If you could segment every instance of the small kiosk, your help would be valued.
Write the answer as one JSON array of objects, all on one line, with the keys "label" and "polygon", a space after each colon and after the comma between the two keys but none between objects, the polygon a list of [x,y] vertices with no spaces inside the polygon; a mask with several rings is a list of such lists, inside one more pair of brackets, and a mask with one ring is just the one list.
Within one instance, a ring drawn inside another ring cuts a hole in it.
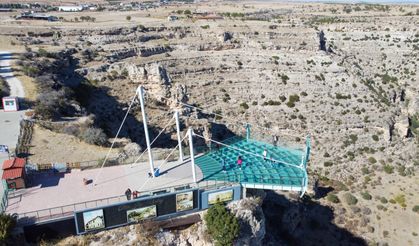
[{"label": "small kiosk", "polygon": [[9,112],[18,111],[19,109],[19,105],[18,98],[16,97],[4,97],[3,96],[2,101],[3,108],[5,112]]}]

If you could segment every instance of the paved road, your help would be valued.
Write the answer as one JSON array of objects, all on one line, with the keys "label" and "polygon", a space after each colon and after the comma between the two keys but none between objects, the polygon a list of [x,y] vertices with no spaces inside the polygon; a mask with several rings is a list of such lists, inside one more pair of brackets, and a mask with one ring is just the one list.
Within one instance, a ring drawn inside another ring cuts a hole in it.
[{"label": "paved road", "polygon": [[[15,148],[20,129],[20,124],[19,123],[24,113],[23,111],[13,112],[6,112],[0,111],[0,144],[9,146],[10,150]],[[10,88],[10,96],[15,96],[23,99],[25,95],[23,87],[21,81],[14,76],[10,66],[11,61],[13,58],[11,53],[6,51],[0,51],[0,76],[5,79]]]},{"label": "paved road", "polygon": [[[12,112],[5,112],[0,110],[0,145],[6,145],[9,147],[10,153],[13,153],[16,146],[20,129],[20,121],[23,116],[24,111]],[[23,99],[25,95],[23,87],[21,81],[14,77],[13,73],[10,66],[11,61],[13,58],[11,52],[0,51],[0,76],[4,78],[8,84],[10,88],[10,96],[15,96],[19,98]],[[0,164],[1,166],[4,160],[8,159],[8,156],[4,154],[0,154]],[[0,200],[3,195],[3,187],[4,186],[0,185]],[[0,179],[3,172],[0,167]]]},{"label": "paved road", "polygon": [[25,96],[24,89],[20,80],[19,80],[15,77],[14,76],[12,71],[10,65],[12,59],[12,55],[10,52],[0,51],[0,76],[4,78],[8,84],[10,88],[10,96],[16,96],[14,97],[24,98]]}]

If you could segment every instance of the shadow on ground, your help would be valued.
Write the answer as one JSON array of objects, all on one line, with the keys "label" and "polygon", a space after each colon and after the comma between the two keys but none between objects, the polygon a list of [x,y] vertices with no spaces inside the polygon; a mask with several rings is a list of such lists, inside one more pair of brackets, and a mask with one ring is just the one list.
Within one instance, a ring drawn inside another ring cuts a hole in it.
[{"label": "shadow on ground", "polygon": [[[110,88],[102,86],[102,87],[89,88],[87,94],[83,95],[84,99],[79,99],[87,109],[87,112],[95,115],[95,124],[104,130],[108,137],[114,137],[117,133],[129,106],[128,104],[118,102],[117,99],[109,94]],[[144,133],[143,123],[138,120],[135,115],[135,110],[132,109],[119,133],[119,138],[128,138],[137,143],[145,149],[146,145]],[[176,141],[172,140],[170,134],[163,132],[153,145],[153,147],[160,147],[169,148],[174,147],[178,144]],[[149,125],[148,128],[151,141],[156,137],[161,130],[161,128],[155,127]],[[139,103],[135,101],[134,108],[138,107]]]},{"label": "shadow on ground", "polygon": [[[62,238],[74,235],[76,235],[76,230],[75,221],[73,217],[68,219],[59,220],[49,223],[26,226],[23,227],[24,233],[25,238],[28,243],[33,243],[34,245],[38,245],[42,239],[43,240],[49,241],[47,240]],[[46,245],[54,245],[54,240],[51,244],[47,243]]]},{"label": "shadow on ground", "polygon": [[313,245],[358,245],[368,245],[362,238],[358,237],[347,230],[339,227],[333,223],[334,217],[334,213],[331,207],[321,205],[317,202],[306,199],[299,202],[290,200],[283,196],[272,191],[268,191],[262,207],[265,215],[266,223],[266,235],[263,242],[263,245],[271,246],[276,245],[304,245],[308,246]]},{"label": "shadow on ground", "polygon": [[316,194],[315,199],[318,199],[326,197],[330,192],[334,191],[334,188],[329,186],[327,187],[318,187],[317,190]]},{"label": "shadow on ground", "polygon": [[39,186],[40,184],[40,188],[44,188],[48,187],[57,186],[60,180],[60,179],[64,178],[65,173],[44,172],[46,173],[39,173],[31,175],[28,179],[30,187]]}]

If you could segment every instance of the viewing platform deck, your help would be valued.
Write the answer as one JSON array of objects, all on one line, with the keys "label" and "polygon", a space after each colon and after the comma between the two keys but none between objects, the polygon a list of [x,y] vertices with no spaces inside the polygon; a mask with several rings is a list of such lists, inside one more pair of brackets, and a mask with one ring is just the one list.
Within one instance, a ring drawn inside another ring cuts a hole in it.
[{"label": "viewing platform deck", "polygon": [[[106,205],[127,200],[124,192],[129,188],[133,191],[138,190],[141,196],[162,192],[169,187],[177,187],[188,186],[193,183],[191,167],[191,162],[187,160],[183,162],[177,161],[165,163],[160,169],[160,176],[155,178],[148,178],[149,167],[148,163],[142,163],[134,165],[121,165],[109,167],[83,170],[73,169],[69,172],[65,173],[38,173],[33,175],[29,178],[31,183],[29,188],[19,190],[9,193],[8,205],[6,209],[6,213],[13,214],[18,214],[18,219],[31,220],[38,222],[68,216],[72,216],[74,211]],[[83,179],[93,179],[98,175],[97,183],[85,185]],[[197,179],[201,181],[203,177],[198,167],[196,170]],[[164,161],[155,161],[155,166],[157,167]],[[212,182],[203,181],[201,185],[208,185]]]},{"label": "viewing platform deck", "polygon": [[[162,165],[163,161],[155,161],[155,167],[160,167],[160,176],[153,178],[148,178],[149,167],[148,163],[130,164],[83,170],[73,169],[65,173],[43,172],[37,172],[28,176],[29,186],[31,187],[9,193],[6,212],[10,214],[17,214],[19,223],[30,224],[72,216],[75,211],[126,201],[125,191],[129,188],[133,191],[140,191],[139,197],[150,196],[174,191],[185,188],[202,188],[225,185],[239,184],[243,187],[249,188],[296,191],[303,194],[307,186],[307,175],[305,165],[307,159],[306,154],[303,150],[285,148],[256,141],[239,138],[235,138],[223,142],[223,147],[216,148],[195,156],[196,184],[193,180],[191,160],[167,162]],[[238,155],[242,157],[243,163],[241,169],[237,164]],[[267,153],[267,159],[263,158],[262,154],[265,149]],[[91,184],[85,184],[84,179],[92,180]]]},{"label": "viewing platform deck", "polygon": [[[197,158],[195,162],[201,170],[204,180],[213,180],[240,183],[243,187],[265,189],[272,189],[298,191],[305,191],[307,184],[307,175],[304,161],[303,163],[305,152],[302,150],[290,149],[279,146],[275,146],[250,139],[250,140],[235,138],[225,142],[229,147],[223,147],[213,150],[208,153]],[[241,169],[237,163],[238,155],[243,161]],[[265,149],[267,152],[267,159],[262,158],[263,153]],[[225,166],[223,169],[223,162]]]}]

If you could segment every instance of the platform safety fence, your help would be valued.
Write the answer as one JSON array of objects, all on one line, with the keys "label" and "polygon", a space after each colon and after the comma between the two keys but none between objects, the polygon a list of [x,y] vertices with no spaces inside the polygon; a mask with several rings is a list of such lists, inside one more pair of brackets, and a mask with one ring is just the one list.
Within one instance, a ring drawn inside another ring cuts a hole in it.
[{"label": "platform safety fence", "polygon": [[[127,197],[123,195],[93,200],[77,203],[61,206],[32,211],[27,212],[13,215],[17,220],[18,224],[22,225],[33,224],[57,219],[68,218],[73,216],[75,211],[113,204],[121,202],[127,201]],[[193,183],[184,185],[170,186],[163,188],[155,189],[143,192],[141,192],[138,198],[148,197],[161,194],[168,193],[194,188],[198,188],[202,190],[215,189],[222,187],[226,187],[230,186],[237,185],[237,183],[231,182],[224,180],[216,181],[205,181],[197,183]]]}]

